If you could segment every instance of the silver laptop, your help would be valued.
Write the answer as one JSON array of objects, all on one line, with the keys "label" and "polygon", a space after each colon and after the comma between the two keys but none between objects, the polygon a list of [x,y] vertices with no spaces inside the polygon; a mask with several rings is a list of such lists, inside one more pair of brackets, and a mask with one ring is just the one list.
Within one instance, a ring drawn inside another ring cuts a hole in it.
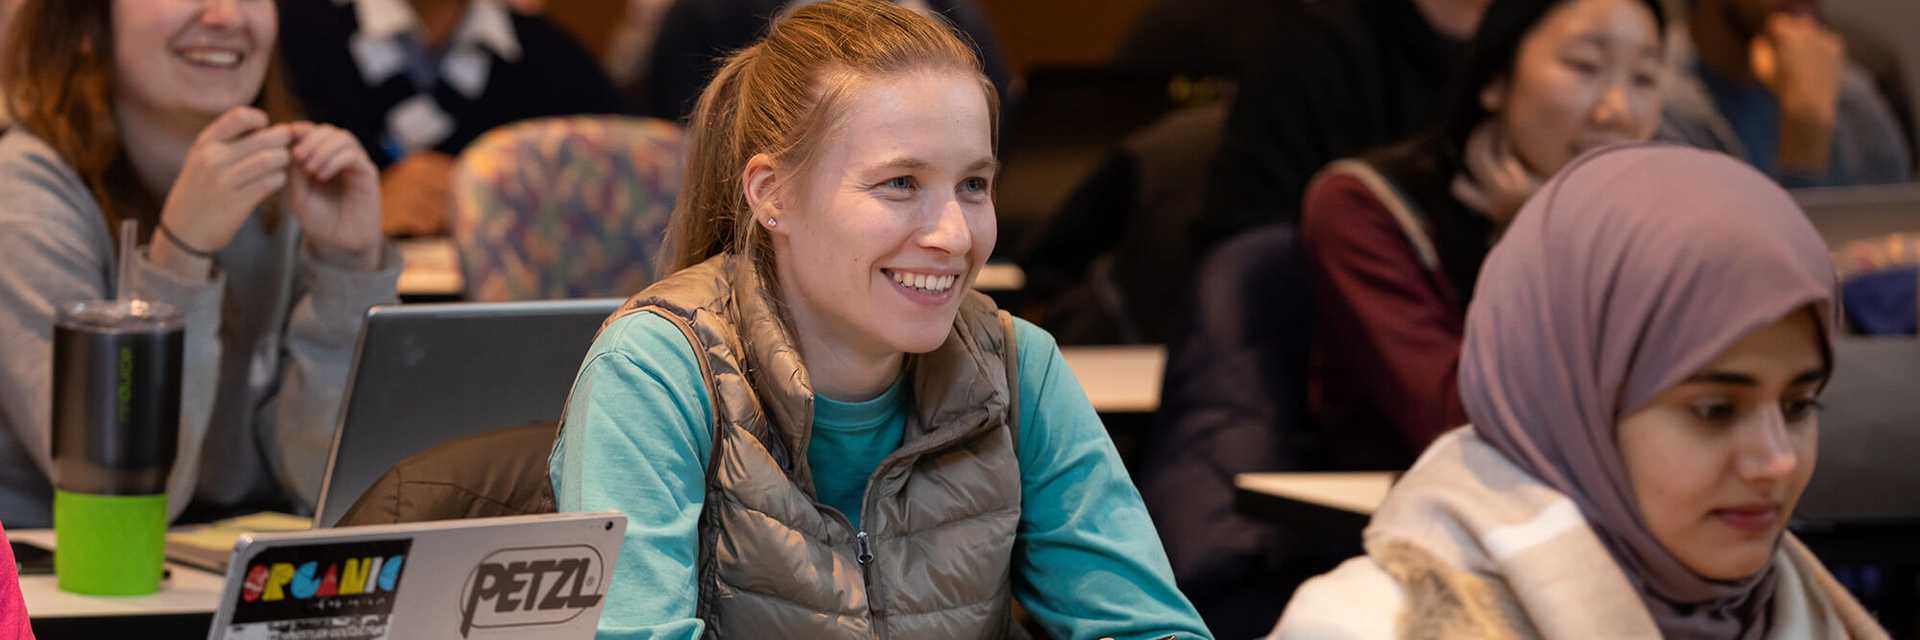
[{"label": "silver laptop", "polygon": [[1854,241],[1881,237],[1897,233],[1920,234],[1920,184],[1906,184],[1798,189],[1791,191],[1791,195],[1802,208],[1830,247],[1837,250]]},{"label": "silver laptop", "polygon": [[627,523],[625,515],[610,513],[559,514],[358,527],[242,536],[234,547],[209,640],[373,640],[428,638],[558,640],[585,640],[594,637]]},{"label": "silver laptop", "polygon": [[372,483],[402,459],[456,438],[538,421],[558,419],[578,369],[600,325],[624,301],[608,299],[497,303],[420,304],[376,307],[370,310],[362,329],[316,507],[315,527],[332,527]]}]

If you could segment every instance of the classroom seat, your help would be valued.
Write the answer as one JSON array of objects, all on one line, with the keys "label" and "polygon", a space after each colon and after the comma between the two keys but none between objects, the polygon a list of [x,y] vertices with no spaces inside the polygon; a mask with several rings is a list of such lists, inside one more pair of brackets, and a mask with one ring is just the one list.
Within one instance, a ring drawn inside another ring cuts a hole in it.
[{"label": "classroom seat", "polygon": [[1188,252],[1187,230],[1204,213],[1209,163],[1217,151],[1227,112],[1224,102],[1175,110],[1129,136],[1066,197],[1060,208],[1017,253],[1029,279],[1029,312],[1064,345],[1129,344],[1159,344],[1167,341],[1173,322],[1165,311],[1166,301],[1180,298],[1199,261]]},{"label": "classroom seat", "polygon": [[557,421],[540,421],[521,426],[492,431],[447,442],[402,460],[365,491],[335,526],[351,526],[551,513],[556,510],[548,473],[548,458],[559,430]]},{"label": "classroom seat", "polygon": [[1221,637],[1253,637],[1268,631],[1297,584],[1360,552],[1357,540],[1348,548],[1319,548],[1303,544],[1278,523],[1237,511],[1233,477],[1238,473],[1287,470],[1325,470],[1327,463],[1320,436],[1307,419],[1308,363],[1313,321],[1310,283],[1295,229],[1287,224],[1252,229],[1218,246],[1197,269],[1186,313],[1170,339],[1158,421],[1148,433],[1138,479],[1142,495],[1164,544],[1179,587],[1190,597],[1212,630]]},{"label": "classroom seat", "polygon": [[574,116],[532,120],[496,129],[483,136],[462,153],[455,168],[451,230],[459,251],[467,301],[497,301],[630,296],[655,280],[655,264],[683,177],[685,134],[675,125],[659,120],[601,116]]}]

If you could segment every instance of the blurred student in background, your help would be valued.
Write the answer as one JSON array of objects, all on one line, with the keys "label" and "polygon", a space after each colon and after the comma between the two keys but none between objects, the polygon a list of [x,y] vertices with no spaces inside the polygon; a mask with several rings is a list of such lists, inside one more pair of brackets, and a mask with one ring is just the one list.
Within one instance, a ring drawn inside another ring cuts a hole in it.
[{"label": "blurred student in background", "polygon": [[385,232],[394,235],[442,234],[447,228],[455,156],[478,136],[501,125],[543,116],[616,113],[621,109],[618,95],[600,64],[571,36],[545,18],[515,11],[503,0],[278,0],[286,23],[300,28],[287,31],[285,53],[292,88],[315,120],[351,130],[382,169],[382,197],[386,213]]},{"label": "blurred student in background", "polygon": [[1676,41],[1692,45],[1675,55],[1674,80],[1665,108],[1661,139],[1721,151],[1744,159],[1789,188],[1906,182],[1912,178],[1913,166],[1906,136],[1890,105],[1861,67],[1848,59],[1842,38],[1822,23],[1820,0],[1693,0],[1686,28],[1678,31]]},{"label": "blurred student in background", "polygon": [[1310,177],[1331,161],[1400,140],[1430,123],[1465,58],[1466,41],[1473,35],[1489,0],[1367,0],[1331,2],[1302,2],[1283,12],[1282,29],[1258,39],[1259,55],[1242,69],[1240,90],[1230,110],[1207,197],[1208,215],[1195,224],[1190,241],[1196,261],[1221,241],[1241,231],[1276,222],[1297,223],[1301,201]]},{"label": "blurred student in background", "polygon": [[[1663,70],[1660,5],[1653,0],[1495,0],[1483,16],[1451,101],[1429,128],[1393,146],[1335,163],[1319,174],[1305,198],[1303,247],[1314,298],[1306,398],[1309,427],[1290,411],[1271,414],[1270,433],[1213,431],[1202,412],[1162,427],[1184,431],[1175,438],[1208,453],[1147,464],[1139,480],[1182,586],[1218,633],[1250,636],[1268,631],[1293,586],[1339,559],[1296,543],[1285,525],[1235,511],[1232,473],[1293,464],[1315,469],[1403,469],[1437,435],[1464,422],[1454,378],[1467,298],[1486,252],[1516,209],[1541,181],[1586,147],[1648,138],[1658,122],[1658,75]],[[1255,397],[1279,395],[1283,390],[1260,389]],[[1221,379],[1224,386],[1258,383]]]},{"label": "blurred student in background", "polygon": [[1501,231],[1538,186],[1582,152],[1604,145],[1649,139],[1659,125],[1665,17],[1657,0],[1495,0],[1482,22],[1460,86],[1439,126],[1394,146],[1332,165],[1317,176],[1305,199],[1301,233],[1315,283],[1314,392],[1309,401],[1316,423],[1328,434],[1336,467],[1355,469],[1403,468],[1437,436],[1466,421],[1454,379],[1465,315],[1482,262]]}]

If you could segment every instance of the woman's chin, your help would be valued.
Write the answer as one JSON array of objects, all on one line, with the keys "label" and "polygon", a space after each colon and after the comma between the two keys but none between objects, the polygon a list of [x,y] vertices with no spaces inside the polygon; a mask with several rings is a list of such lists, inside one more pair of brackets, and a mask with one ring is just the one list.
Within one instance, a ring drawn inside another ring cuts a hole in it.
[{"label": "woman's chin", "polygon": [[944,320],[929,318],[900,322],[894,325],[887,340],[893,348],[903,353],[914,354],[922,354],[934,351],[941,347],[952,333],[954,320],[952,313],[943,314]]},{"label": "woman's chin", "polygon": [[1744,543],[1732,548],[1722,549],[1711,558],[1704,558],[1697,562],[1683,562],[1691,570],[1703,577],[1713,580],[1733,582],[1746,579],[1762,572],[1772,563],[1774,546],[1755,543]]}]

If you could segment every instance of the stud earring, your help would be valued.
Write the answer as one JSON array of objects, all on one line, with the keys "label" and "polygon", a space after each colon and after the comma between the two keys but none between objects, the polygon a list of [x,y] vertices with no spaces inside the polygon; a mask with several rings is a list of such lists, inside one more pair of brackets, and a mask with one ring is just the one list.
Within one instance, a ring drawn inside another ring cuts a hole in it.
[{"label": "stud earring", "polygon": [[778,221],[776,219],[768,218],[763,220],[763,224],[770,228],[778,226]]}]

